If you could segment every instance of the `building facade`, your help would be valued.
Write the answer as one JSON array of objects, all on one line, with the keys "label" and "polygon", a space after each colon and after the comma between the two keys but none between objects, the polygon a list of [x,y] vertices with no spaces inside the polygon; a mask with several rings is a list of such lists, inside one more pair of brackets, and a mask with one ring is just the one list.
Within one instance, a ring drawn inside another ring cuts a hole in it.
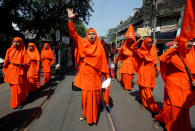
[{"label": "building facade", "polygon": [[143,4],[141,8],[138,8],[134,9],[134,15],[130,16],[127,20],[123,21],[116,27],[112,33],[116,36],[116,41],[120,42],[124,37],[124,35],[128,28],[130,24],[132,24],[136,34],[138,28],[147,27],[151,27],[152,31],[151,37],[155,37],[157,41],[157,45],[160,49],[161,48],[162,44],[171,41],[175,38],[177,31],[181,26],[182,24],[183,17],[185,6],[186,0],[143,0]]}]

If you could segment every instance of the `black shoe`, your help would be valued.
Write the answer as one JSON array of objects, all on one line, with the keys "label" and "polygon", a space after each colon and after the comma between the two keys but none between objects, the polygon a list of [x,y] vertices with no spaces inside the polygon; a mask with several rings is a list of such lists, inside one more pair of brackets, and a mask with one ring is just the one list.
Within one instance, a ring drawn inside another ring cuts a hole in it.
[{"label": "black shoe", "polygon": [[23,108],[23,105],[21,105],[16,109],[20,109],[19,110]]},{"label": "black shoe", "polygon": [[93,126],[92,122],[91,124],[87,124],[90,126]]}]

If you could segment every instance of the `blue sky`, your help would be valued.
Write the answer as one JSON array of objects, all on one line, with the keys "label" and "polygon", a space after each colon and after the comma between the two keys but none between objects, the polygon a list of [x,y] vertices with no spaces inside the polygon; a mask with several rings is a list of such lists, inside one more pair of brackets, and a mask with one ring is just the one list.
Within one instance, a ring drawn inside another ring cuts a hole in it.
[{"label": "blue sky", "polygon": [[92,0],[94,4],[93,6],[94,12],[93,12],[88,25],[87,24],[87,28],[93,27],[95,29],[98,34],[98,36],[105,36],[107,33],[108,29],[116,27],[120,22],[121,20],[126,19],[130,16],[131,13],[134,8],[138,8],[142,7],[142,1],[144,0]]}]

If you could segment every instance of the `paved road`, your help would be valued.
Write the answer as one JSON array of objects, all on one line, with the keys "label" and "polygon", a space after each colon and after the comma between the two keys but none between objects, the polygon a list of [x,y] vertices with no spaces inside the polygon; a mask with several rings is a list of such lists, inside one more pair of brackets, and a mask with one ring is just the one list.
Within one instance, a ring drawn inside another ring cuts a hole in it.
[{"label": "paved road", "polygon": [[[85,121],[80,121],[79,117],[81,113],[81,96],[80,92],[74,92],[71,90],[71,86],[74,76],[69,75],[58,85],[59,81],[55,81],[46,89],[44,89],[37,93],[33,94],[30,98],[31,98],[22,110],[11,110],[9,107],[10,92],[7,84],[0,84],[0,101],[2,105],[0,108],[0,122],[2,122],[9,126],[8,130],[9,129],[17,129],[22,126],[27,130],[34,131],[72,131],[101,131],[110,131],[108,124],[105,114],[106,110],[101,108],[98,124],[93,126],[89,126]],[[136,77],[133,81],[133,88],[132,92],[123,90],[119,82],[116,80],[111,83],[112,84],[110,92],[110,104],[113,115],[117,126],[120,131],[154,131],[158,129],[153,128],[152,124],[153,118],[149,111],[144,111],[140,109],[140,105],[137,99],[138,97],[138,88],[136,84]],[[155,99],[159,105],[162,105],[163,97],[163,87],[164,85],[160,76],[159,76],[157,80],[157,85],[153,92]],[[190,114],[192,123],[193,130],[195,130],[195,106],[191,108]],[[162,126],[158,130],[163,131]]]},{"label": "paved road", "polygon": [[[100,130],[109,131],[108,124],[104,112],[100,112],[100,116],[98,124],[91,127],[84,121],[81,122],[79,119],[79,116],[81,112],[80,99],[80,92],[75,92],[71,91],[71,83],[74,77],[75,76],[68,76],[62,83],[58,88],[54,96],[44,110],[40,118],[35,121],[30,127],[30,131],[43,130],[41,131],[47,130],[52,131],[56,130],[75,131],[83,131]],[[117,126],[120,131],[139,131],[137,130],[146,131],[155,131],[156,129],[153,128],[152,123],[153,119],[151,113],[148,111],[144,111],[140,109],[140,105],[137,100],[138,92],[138,88],[136,84],[133,84],[135,86],[131,92],[123,90],[120,84],[116,80],[112,82],[112,86],[110,92],[110,104],[113,115]],[[157,81],[157,86],[154,92],[154,96],[159,105],[162,105],[163,95],[163,83],[160,76]],[[195,108],[193,107],[191,111],[191,116],[193,122],[194,120],[193,116],[195,116]],[[163,131],[162,126],[158,130]],[[133,82],[135,83],[136,77]]]}]

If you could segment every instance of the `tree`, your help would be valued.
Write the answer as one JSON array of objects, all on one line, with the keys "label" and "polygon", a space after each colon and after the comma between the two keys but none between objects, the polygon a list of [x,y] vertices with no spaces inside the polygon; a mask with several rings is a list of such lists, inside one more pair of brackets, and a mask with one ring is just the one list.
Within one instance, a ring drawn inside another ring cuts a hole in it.
[{"label": "tree", "polygon": [[116,28],[111,28],[113,29],[109,29],[107,36],[110,40],[110,42],[115,42],[115,38],[116,39],[114,34],[113,33],[115,29]]},{"label": "tree", "polygon": [[[0,8],[3,8],[6,12],[9,24],[9,32],[13,33],[13,31],[11,27],[12,22],[16,23],[18,26],[20,30],[20,32],[23,32],[28,31],[33,33],[36,34],[36,39],[40,39],[40,37],[44,37],[47,34],[51,32],[55,32],[55,30],[60,29],[62,33],[63,34],[67,34],[67,25],[66,27],[67,19],[67,15],[66,8],[74,8],[75,12],[79,13],[78,14],[77,18],[75,20],[80,24],[82,20],[83,21],[88,24],[89,18],[92,15],[89,13],[93,12],[92,6],[91,5],[93,4],[91,0],[72,0],[68,2],[66,1],[68,0],[0,0]],[[84,29],[82,25],[78,26]]]}]

